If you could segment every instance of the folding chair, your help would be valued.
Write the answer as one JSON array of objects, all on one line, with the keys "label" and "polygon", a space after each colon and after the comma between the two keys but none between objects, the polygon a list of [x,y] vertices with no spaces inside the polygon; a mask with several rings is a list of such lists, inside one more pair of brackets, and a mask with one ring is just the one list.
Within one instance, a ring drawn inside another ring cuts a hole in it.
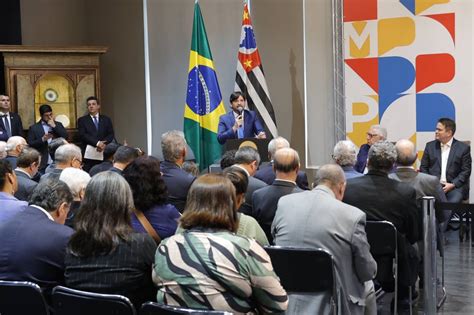
[{"label": "folding chair", "polygon": [[53,290],[52,294],[53,306],[56,315],[81,315],[86,314],[117,315],[135,315],[136,312],[134,307],[128,298],[120,295],[104,294],[82,291],[60,286],[56,286]]},{"label": "folding chair", "polygon": [[[390,258],[393,262],[393,268],[385,268],[381,271],[379,268],[378,270],[376,278],[386,278],[389,276],[394,278],[395,287],[394,288],[394,314],[397,314],[398,288],[398,252],[397,231],[395,226],[390,221],[366,221],[366,231],[368,242],[370,245],[370,252],[379,265],[379,259]],[[412,290],[410,285],[409,290],[410,314],[412,314]],[[384,273],[392,273],[389,275]],[[377,298],[381,295],[377,294]]]},{"label": "folding chair", "polygon": [[329,293],[331,297],[330,301],[333,314],[337,314],[337,312],[340,307],[339,293],[336,284],[335,267],[332,255],[327,251],[323,249],[312,249],[276,246],[268,246],[264,247],[271,259],[274,269],[287,293],[301,294],[320,293]]},{"label": "folding chair", "polygon": [[49,309],[41,290],[41,288],[35,283],[23,281],[0,281],[0,315],[15,315],[19,314],[40,315],[49,315]]},{"label": "folding chair", "polygon": [[232,313],[224,311],[204,310],[191,309],[187,308],[171,306],[152,302],[147,302],[142,305],[140,311],[140,315],[177,315],[181,314],[192,315],[232,315]]}]

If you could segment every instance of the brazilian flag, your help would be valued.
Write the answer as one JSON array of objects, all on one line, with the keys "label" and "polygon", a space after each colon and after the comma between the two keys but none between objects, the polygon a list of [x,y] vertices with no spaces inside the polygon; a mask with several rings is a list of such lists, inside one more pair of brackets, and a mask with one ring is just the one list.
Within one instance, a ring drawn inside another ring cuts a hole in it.
[{"label": "brazilian flag", "polygon": [[194,16],[192,40],[189,62],[187,96],[184,114],[184,132],[187,142],[193,151],[200,170],[202,170],[206,168],[221,156],[221,146],[217,140],[217,134],[219,118],[225,111],[214,65],[199,4],[196,0],[194,11]]}]

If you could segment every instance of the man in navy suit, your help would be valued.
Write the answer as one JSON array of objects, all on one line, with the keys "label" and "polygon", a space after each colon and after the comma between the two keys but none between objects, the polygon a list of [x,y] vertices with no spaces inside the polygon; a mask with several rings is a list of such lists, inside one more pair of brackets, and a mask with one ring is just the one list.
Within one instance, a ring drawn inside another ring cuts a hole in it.
[{"label": "man in navy suit", "polygon": [[[425,148],[420,167],[420,171],[438,177],[448,201],[454,203],[458,203],[469,196],[469,181],[471,172],[472,162],[469,145],[455,139],[454,136],[456,129],[456,124],[452,119],[446,118],[442,118],[437,121],[435,136],[435,140],[427,143]],[[452,210],[445,210],[445,217],[450,218]],[[442,229],[446,229],[448,220],[446,221]]]},{"label": "man in navy suit", "polygon": [[36,187],[30,200],[30,205],[13,217],[7,222],[0,225],[0,238],[2,242],[0,249],[0,279],[5,280],[32,281],[45,288],[51,288],[64,282],[64,260],[66,247],[70,237],[73,233],[72,229],[64,225],[73,197],[68,187],[64,182],[54,180],[41,183]]},{"label": "man in navy suit", "polygon": [[[271,140],[268,145],[268,152],[270,163],[263,165],[263,163],[253,177],[259,179],[269,185],[272,185],[276,177],[275,171],[273,169],[273,161],[276,151],[283,148],[290,148],[290,144],[284,137],[278,137]],[[304,171],[298,170],[296,181],[297,186],[304,190],[309,190],[308,180]]]},{"label": "man in navy suit", "polygon": [[0,141],[6,141],[12,136],[23,136],[23,129],[22,122],[20,116],[16,113],[10,112],[10,99],[8,95],[4,95],[0,94]]},{"label": "man in navy suit", "polygon": [[28,134],[28,145],[40,151],[41,157],[40,172],[43,173],[47,166],[53,162],[52,158],[49,155],[48,148],[48,144],[55,138],[61,137],[66,139],[68,135],[66,130],[60,122],[54,120],[53,111],[50,105],[44,104],[39,107],[39,111],[41,118],[38,122],[30,126]]},{"label": "man in navy suit", "polygon": [[266,137],[263,127],[255,112],[245,108],[246,97],[239,91],[231,93],[230,100],[232,111],[226,114],[220,116],[219,121],[217,138],[220,144],[224,144],[229,139],[253,138],[256,137],[264,140]]},{"label": "man in navy suit", "polygon": [[[88,114],[79,118],[77,123],[79,136],[82,143],[83,154],[85,152],[87,145],[94,147],[99,152],[103,152],[106,145],[114,140],[114,132],[112,123],[109,117],[101,114],[99,116],[100,105],[97,98],[94,96],[90,96],[87,100],[87,104]],[[84,165],[83,169],[88,172],[92,166],[93,166],[102,162],[99,160],[84,159]]]},{"label": "man in navy suit", "polygon": [[163,134],[161,138],[161,145],[164,161],[160,163],[163,181],[165,182],[168,190],[168,202],[175,206],[181,213],[184,211],[187,199],[188,190],[196,178],[182,169],[186,154],[186,141],[182,131],[172,130]]},{"label": "man in navy suit", "polygon": [[355,170],[360,173],[365,173],[368,157],[368,152],[371,146],[375,143],[379,141],[386,140],[387,138],[387,129],[379,125],[372,125],[369,129],[366,135],[367,143],[361,146],[358,153],[357,158],[356,164],[354,166]]}]

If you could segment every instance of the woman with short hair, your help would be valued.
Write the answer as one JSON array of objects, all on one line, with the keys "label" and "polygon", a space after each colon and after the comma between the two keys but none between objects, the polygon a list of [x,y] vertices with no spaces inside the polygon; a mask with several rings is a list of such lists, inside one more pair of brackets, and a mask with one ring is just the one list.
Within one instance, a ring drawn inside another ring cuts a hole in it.
[{"label": "woman with short hair", "polygon": [[122,176],[113,172],[107,171],[98,174],[93,177],[86,188],[85,195],[75,219],[76,232],[72,235],[67,250],[65,260],[65,284],[69,287],[76,289],[101,293],[119,294],[127,296],[136,306],[151,299],[156,292],[151,279],[151,272],[156,244],[152,238],[146,234],[133,232],[130,221],[130,215],[133,208],[133,197],[129,186]]},{"label": "woman with short hair", "polygon": [[253,313],[259,310],[265,313],[281,313],[287,309],[287,295],[274,272],[270,259],[265,251],[255,240],[234,234],[238,228],[237,201],[234,186],[230,180],[219,174],[206,174],[196,179],[189,190],[186,208],[179,224],[187,231],[181,234],[177,234],[163,241],[155,254],[154,281],[159,287],[157,298],[158,302],[201,309],[229,311],[235,313]]}]

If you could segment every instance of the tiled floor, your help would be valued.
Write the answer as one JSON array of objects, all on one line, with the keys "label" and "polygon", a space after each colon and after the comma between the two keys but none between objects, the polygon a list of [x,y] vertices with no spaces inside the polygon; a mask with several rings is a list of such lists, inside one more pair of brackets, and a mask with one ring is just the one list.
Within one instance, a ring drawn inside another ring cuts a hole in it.
[{"label": "tiled floor", "polygon": [[[447,292],[447,299],[443,306],[438,310],[438,314],[474,314],[474,249],[471,245],[470,241],[466,242],[460,243],[457,231],[451,231],[447,233],[448,243],[446,247],[445,264],[445,285]],[[378,304],[379,315],[383,315],[390,314],[390,303],[392,296],[387,293]],[[423,309],[424,303],[422,298],[424,293],[421,291],[419,300],[413,314],[424,314]],[[441,259],[438,257],[438,269],[439,273],[438,277],[441,278]],[[399,314],[408,314],[408,312],[405,313],[399,312]]]}]

